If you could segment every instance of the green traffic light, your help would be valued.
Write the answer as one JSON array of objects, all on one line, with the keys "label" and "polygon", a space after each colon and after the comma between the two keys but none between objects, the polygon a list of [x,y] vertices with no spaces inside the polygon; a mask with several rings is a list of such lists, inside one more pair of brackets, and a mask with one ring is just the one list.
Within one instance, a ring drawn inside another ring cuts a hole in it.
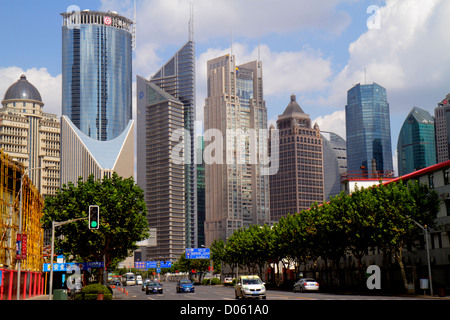
[{"label": "green traffic light", "polygon": [[91,221],[91,226],[92,228],[96,228],[97,226],[97,222],[95,221]]}]

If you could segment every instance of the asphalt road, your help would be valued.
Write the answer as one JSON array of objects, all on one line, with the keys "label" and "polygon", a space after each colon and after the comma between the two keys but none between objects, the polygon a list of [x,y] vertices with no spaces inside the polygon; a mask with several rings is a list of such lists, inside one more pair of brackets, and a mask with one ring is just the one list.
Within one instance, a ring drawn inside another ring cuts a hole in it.
[{"label": "asphalt road", "polygon": [[[163,282],[163,294],[145,294],[140,285],[134,286],[118,287],[114,288],[114,300],[201,300],[235,300],[234,287],[230,286],[210,286],[198,285],[195,289],[195,293],[176,293],[176,282]],[[288,291],[267,290],[267,300],[355,300],[376,300],[380,301],[401,300],[420,300],[427,299],[427,297],[407,296],[394,296],[372,295],[333,294],[320,292],[316,292],[296,293]]]}]

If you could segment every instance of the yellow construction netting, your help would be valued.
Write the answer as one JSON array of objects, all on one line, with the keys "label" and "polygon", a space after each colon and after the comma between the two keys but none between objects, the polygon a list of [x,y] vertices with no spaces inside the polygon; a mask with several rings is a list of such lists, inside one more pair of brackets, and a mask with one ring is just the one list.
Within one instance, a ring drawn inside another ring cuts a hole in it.
[{"label": "yellow construction netting", "polygon": [[[25,170],[23,166],[18,162],[13,160],[0,149],[0,209],[1,213],[0,228],[0,264],[5,268],[15,269],[17,264],[16,255],[16,241],[19,228],[19,213],[21,177]],[[22,184],[23,191],[22,198],[22,233],[27,235],[27,250],[26,259],[22,259],[21,269],[25,271],[42,271],[43,261],[43,237],[44,233],[40,221],[43,214],[44,202],[43,198],[27,176],[24,176]]]}]

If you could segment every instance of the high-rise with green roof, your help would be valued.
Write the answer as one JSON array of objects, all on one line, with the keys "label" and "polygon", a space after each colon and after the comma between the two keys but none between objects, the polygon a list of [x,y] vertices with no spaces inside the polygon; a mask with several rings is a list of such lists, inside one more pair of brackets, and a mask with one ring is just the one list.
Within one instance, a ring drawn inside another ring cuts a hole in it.
[{"label": "high-rise with green roof", "polygon": [[436,164],[435,131],[434,118],[426,111],[417,107],[413,107],[411,111],[406,118],[400,131],[397,145],[398,161],[398,172],[399,176]]}]

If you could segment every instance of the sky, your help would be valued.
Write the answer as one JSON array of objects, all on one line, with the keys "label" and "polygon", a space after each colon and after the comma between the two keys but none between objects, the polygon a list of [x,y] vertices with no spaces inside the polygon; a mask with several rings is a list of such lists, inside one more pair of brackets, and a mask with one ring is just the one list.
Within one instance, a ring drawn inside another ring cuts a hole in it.
[{"label": "sky", "polygon": [[[194,38],[196,45],[196,102],[197,120],[202,122],[206,88],[206,64],[208,60],[233,51],[238,64],[258,59],[258,53],[263,65],[264,98],[268,112],[268,123],[274,123],[289,103],[291,94],[295,94],[300,106],[322,130],[335,132],[345,139],[345,107],[348,90],[355,85],[375,82],[386,88],[390,109],[391,135],[395,169],[397,138],[403,122],[414,105],[434,114],[434,108],[449,93],[450,39],[448,32],[447,20],[450,15],[450,1],[446,0],[255,0],[136,0],[136,48],[133,53],[133,82],[138,75],[148,78],[163,66],[189,39],[188,26],[192,4],[194,19]],[[9,86],[19,79],[22,73],[40,91],[46,112],[61,114],[61,14],[76,5],[81,10],[115,11],[133,20],[134,0],[13,0],[0,0],[0,94],[1,100]]]}]

